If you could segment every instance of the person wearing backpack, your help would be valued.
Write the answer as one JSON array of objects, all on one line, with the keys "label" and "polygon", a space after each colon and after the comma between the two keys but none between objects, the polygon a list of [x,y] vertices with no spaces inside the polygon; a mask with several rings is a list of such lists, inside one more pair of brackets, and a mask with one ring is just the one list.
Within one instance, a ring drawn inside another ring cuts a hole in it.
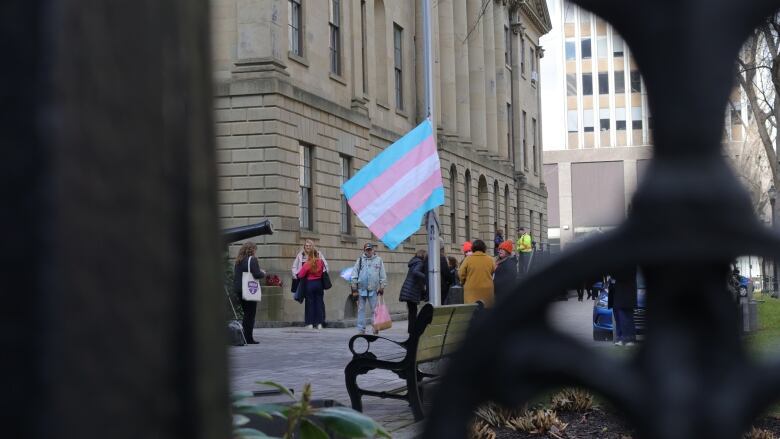
[{"label": "person wearing backpack", "polygon": [[[383,294],[387,284],[387,278],[383,260],[375,254],[375,246],[371,243],[366,243],[363,248],[364,252],[357,260],[353,268],[351,278],[351,287],[352,295],[358,298],[357,322],[357,329],[359,333],[365,333],[366,327],[366,312],[372,313],[368,317],[370,320],[376,305],[378,296]],[[374,329],[373,333],[378,335],[378,330]],[[371,309],[367,311],[367,303]]]},{"label": "person wearing backpack", "polygon": [[419,302],[428,300],[428,295],[426,285],[426,259],[427,251],[422,249],[417,251],[408,263],[408,271],[400,292],[399,300],[406,303],[408,312],[408,333],[412,333],[413,327],[417,314],[417,309]]},{"label": "person wearing backpack", "polygon": [[243,313],[242,327],[247,344],[258,344],[259,342],[253,339],[253,332],[258,302],[244,300],[242,296],[242,276],[244,272],[250,272],[255,279],[261,279],[265,277],[265,272],[260,269],[258,260],[255,256],[257,245],[252,242],[247,242],[242,245],[237,256],[234,271],[233,290],[238,297],[242,307]]}]

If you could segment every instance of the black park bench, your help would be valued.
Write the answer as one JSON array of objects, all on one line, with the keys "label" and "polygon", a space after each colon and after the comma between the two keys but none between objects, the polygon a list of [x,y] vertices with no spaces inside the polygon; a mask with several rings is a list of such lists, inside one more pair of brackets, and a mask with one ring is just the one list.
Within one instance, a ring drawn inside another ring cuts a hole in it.
[{"label": "black park bench", "polygon": [[[427,304],[421,309],[413,325],[413,332],[406,341],[400,342],[376,335],[360,334],[353,336],[348,343],[354,358],[345,367],[345,378],[347,390],[350,397],[352,408],[362,412],[362,396],[367,395],[382,398],[405,400],[410,404],[415,420],[423,419],[422,386],[439,376],[432,370],[421,371],[420,364],[430,363],[443,359],[454,352],[465,335],[476,309],[482,308],[481,302],[477,304],[452,305],[437,307]],[[357,377],[375,369],[390,370],[406,381],[406,386],[390,391],[374,391],[360,388],[357,383]],[[377,355],[370,351],[371,344],[382,339],[403,349],[387,355]],[[358,340],[365,340],[365,351],[356,352],[354,343]]]}]

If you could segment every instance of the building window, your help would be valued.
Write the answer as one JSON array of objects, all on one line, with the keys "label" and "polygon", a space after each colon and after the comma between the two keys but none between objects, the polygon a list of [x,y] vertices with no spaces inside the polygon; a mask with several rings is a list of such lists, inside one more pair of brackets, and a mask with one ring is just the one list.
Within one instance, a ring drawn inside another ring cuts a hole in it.
[{"label": "building window", "polygon": [[742,125],[741,108],[741,102],[730,102],[730,119],[731,125]]},{"label": "building window", "polygon": [[567,96],[576,96],[577,94],[577,86],[576,75],[572,74],[568,74],[566,75],[567,87]]},{"label": "building window", "polygon": [[580,19],[581,29],[588,29],[590,24],[590,13],[586,11],[582,10],[580,10]]},{"label": "building window", "polygon": [[583,131],[587,133],[588,132],[594,132],[594,115],[592,109],[587,109],[583,111]]},{"label": "building window", "polygon": [[330,44],[330,58],[331,72],[337,75],[341,75],[341,69],[340,18],[340,0],[329,0],[330,3],[329,12]]},{"label": "building window", "polygon": [[403,94],[402,53],[402,44],[403,30],[401,27],[394,23],[394,64],[395,84],[396,106],[397,110],[403,110],[404,106]]},{"label": "building window", "polygon": [[508,185],[505,185],[504,192],[504,227],[505,237],[509,238],[510,234],[509,227],[509,220],[510,200],[509,189]]},{"label": "building window", "polygon": [[609,82],[608,73],[598,73],[599,94],[604,95],[609,94]]},{"label": "building window", "polygon": [[470,213],[471,211],[471,176],[469,171],[466,171],[464,183],[464,192],[465,214],[465,235],[466,241],[471,241]]},{"label": "building window", "polygon": [[599,109],[600,130],[603,131],[608,131],[610,128],[610,117],[609,110],[610,109],[604,108]]},{"label": "building window", "polygon": [[537,122],[535,118],[532,118],[532,144],[533,166],[533,170],[535,174],[538,173],[538,161],[539,163],[537,152],[538,154],[537,147]]},{"label": "building window", "polygon": [[565,11],[564,12],[564,17],[565,23],[574,23],[575,21],[575,7],[572,3],[566,2],[564,4]]},{"label": "building window", "polygon": [[613,56],[616,57],[623,57],[624,55],[624,45],[623,41],[619,35],[613,33]]},{"label": "building window", "polygon": [[303,56],[302,19],[302,9],[301,0],[288,0],[288,20],[289,42],[289,48],[290,52],[297,56],[301,57]]},{"label": "building window", "polygon": [[566,60],[568,61],[575,60],[576,58],[576,48],[575,41],[570,39],[567,39],[565,43],[565,48]]},{"label": "building window", "polygon": [[[352,226],[350,209],[348,205],[347,200],[342,189],[341,194],[341,233],[345,235],[351,235]],[[351,157],[340,155],[341,165],[341,183],[342,185],[348,181],[351,177],[352,162]]]},{"label": "building window", "polygon": [[312,178],[312,147],[305,145],[299,145],[299,177],[300,191],[299,196],[300,218],[300,228],[306,230],[312,230],[313,220],[313,209]]},{"label": "building window", "polygon": [[[494,222],[494,233],[499,227],[500,212],[499,195],[499,184],[496,179],[493,186],[493,200]],[[504,236],[509,236],[506,232]]]},{"label": "building window", "polygon": [[511,58],[511,43],[510,32],[508,26],[504,26],[504,32],[505,46],[504,51],[505,59],[505,63],[507,66],[511,66],[512,59]]},{"label": "building window", "polygon": [[593,83],[592,74],[588,73],[589,74],[583,74],[582,77],[582,84],[583,96],[591,96],[593,93]]},{"label": "building window", "polygon": [[578,133],[578,115],[577,110],[567,110],[567,129],[568,133]]},{"label": "building window", "polygon": [[616,127],[617,130],[625,130],[626,128],[626,115],[625,108],[621,107],[615,109]]},{"label": "building window", "polygon": [[[525,72],[525,60],[526,56],[525,55],[526,47],[525,38],[521,38],[520,59],[520,69],[522,74],[526,73]],[[567,60],[568,58],[568,49],[567,51]]]},{"label": "building window", "polygon": [[583,38],[581,41],[581,58],[584,59],[589,59],[592,57],[591,44],[591,39],[589,38]]},{"label": "building window", "polygon": [[625,78],[624,71],[620,70],[614,72],[614,85],[616,94],[625,92]]},{"label": "building window", "polygon": [[456,214],[457,210],[457,168],[453,165],[450,170],[450,199],[451,203],[450,216],[450,231],[451,239],[453,243],[457,243],[457,218]]},{"label": "building window", "polygon": [[514,161],[514,143],[513,139],[514,129],[513,119],[512,106],[510,103],[507,103],[507,137],[508,157],[511,163]]},{"label": "building window", "polygon": [[641,78],[639,72],[636,70],[631,70],[630,73],[630,79],[631,83],[630,84],[632,93],[641,93]]},{"label": "building window", "polygon": [[642,128],[642,116],[641,107],[632,107],[631,111],[632,123],[632,128],[635,130],[641,130]]},{"label": "building window", "polygon": [[521,126],[522,144],[521,144],[523,152],[523,156],[524,164],[525,169],[528,169],[527,141],[527,115],[526,111],[522,111]]},{"label": "building window", "polygon": [[597,56],[599,59],[603,59],[607,58],[608,54],[607,43],[607,36],[597,36],[596,39],[597,52]]},{"label": "building window", "polygon": [[533,47],[532,47],[528,50],[530,50],[530,70],[532,73],[536,71],[536,64],[535,66],[536,55],[535,51]]},{"label": "building window", "polygon": [[366,0],[361,0],[361,53],[362,83],[363,94],[368,94],[368,81],[367,58],[367,43],[366,20]]}]

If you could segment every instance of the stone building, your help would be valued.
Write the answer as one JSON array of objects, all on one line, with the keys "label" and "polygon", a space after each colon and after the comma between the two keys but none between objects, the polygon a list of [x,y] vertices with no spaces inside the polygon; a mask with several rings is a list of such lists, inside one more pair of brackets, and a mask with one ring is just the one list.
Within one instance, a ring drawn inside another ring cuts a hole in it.
[{"label": "stone building", "polygon": [[[288,294],[291,264],[304,239],[311,238],[323,252],[333,272],[334,288],[325,294],[328,320],[339,320],[351,315],[347,284],[334,273],[353,264],[365,241],[378,242],[348,209],[339,186],[386,147],[424,119],[421,2],[368,0],[212,0],[214,61],[216,80],[216,110],[221,223],[226,227],[250,224],[265,218],[271,219],[276,233],[258,239],[262,267],[283,276],[284,292],[265,294],[258,320],[301,321],[303,310]],[[447,203],[438,209],[446,255],[460,256],[460,243],[480,237],[491,245],[496,227],[515,235],[519,225],[530,227],[540,245],[546,242],[546,192],[543,180],[539,82],[540,36],[551,29],[545,1],[441,0],[432,2],[434,51],[435,119]],[[422,231],[392,251],[379,246],[389,274],[388,303],[396,310],[405,309],[396,301],[411,253],[426,245]]]}]

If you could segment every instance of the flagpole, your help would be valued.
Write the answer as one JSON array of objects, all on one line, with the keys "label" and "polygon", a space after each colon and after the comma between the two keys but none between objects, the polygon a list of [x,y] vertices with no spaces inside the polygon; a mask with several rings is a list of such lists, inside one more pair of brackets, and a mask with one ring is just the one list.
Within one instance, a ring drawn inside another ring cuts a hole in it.
[{"label": "flagpole", "polygon": [[[429,301],[435,306],[441,306],[440,257],[439,223],[435,208],[427,212],[426,219],[426,228],[428,235],[428,281]],[[425,97],[427,116],[431,122],[433,139],[436,144],[437,125],[434,119],[434,106],[432,56],[431,17],[431,11],[430,0],[422,0],[423,6],[422,16],[423,20],[423,52],[425,75]]]}]

